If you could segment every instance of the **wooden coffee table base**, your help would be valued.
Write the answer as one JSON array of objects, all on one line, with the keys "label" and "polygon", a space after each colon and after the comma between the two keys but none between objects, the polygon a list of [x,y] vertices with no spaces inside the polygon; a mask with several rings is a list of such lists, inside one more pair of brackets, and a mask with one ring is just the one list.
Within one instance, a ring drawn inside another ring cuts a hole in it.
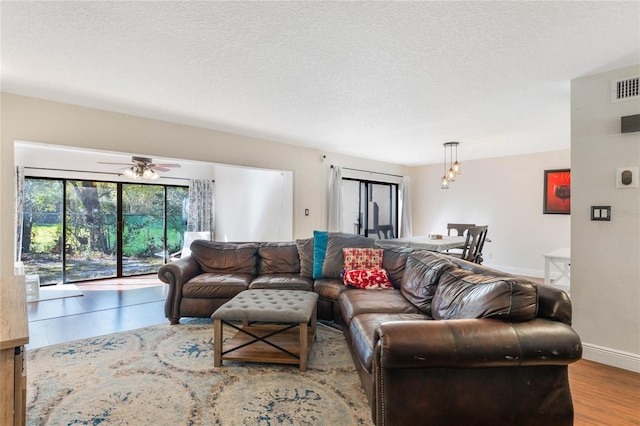
[{"label": "wooden coffee table base", "polygon": [[[214,320],[214,367],[221,367],[223,360],[258,362],[299,365],[299,370],[303,372],[307,370],[308,356],[315,336],[316,326],[315,312],[309,324],[305,323],[281,324],[245,323],[240,327],[230,322],[218,319]],[[223,324],[239,330],[228,342],[223,342],[222,334]]]}]

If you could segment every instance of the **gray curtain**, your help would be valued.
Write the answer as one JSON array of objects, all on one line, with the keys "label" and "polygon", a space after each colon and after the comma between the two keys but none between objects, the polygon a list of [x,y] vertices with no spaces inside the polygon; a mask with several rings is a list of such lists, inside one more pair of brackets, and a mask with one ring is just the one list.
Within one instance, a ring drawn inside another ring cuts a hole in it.
[{"label": "gray curtain", "polygon": [[328,206],[328,231],[342,231],[343,219],[342,221],[343,211],[342,184],[342,172],[341,167],[333,166],[331,170]]},{"label": "gray curtain", "polygon": [[191,179],[189,185],[189,204],[187,226],[187,231],[210,232],[212,237],[214,236],[215,216],[214,183],[210,180]]},{"label": "gray curtain", "polygon": [[20,262],[22,253],[23,216],[24,198],[24,168],[18,165],[16,168],[14,194],[15,192],[15,213],[14,211],[15,219],[15,245],[14,249],[15,257],[14,262]]},{"label": "gray curtain", "polygon": [[399,238],[412,237],[412,220],[410,196],[410,177],[404,176],[402,179],[400,187],[400,204],[401,212],[400,223]]}]

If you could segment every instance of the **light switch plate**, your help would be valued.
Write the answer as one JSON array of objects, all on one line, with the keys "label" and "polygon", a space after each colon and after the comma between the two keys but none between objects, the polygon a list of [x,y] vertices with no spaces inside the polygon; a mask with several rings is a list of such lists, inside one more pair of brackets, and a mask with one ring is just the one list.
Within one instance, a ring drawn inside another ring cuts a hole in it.
[{"label": "light switch plate", "polygon": [[638,188],[638,176],[639,168],[636,166],[630,166],[626,167],[618,167],[616,171],[616,188]]},{"label": "light switch plate", "polygon": [[591,221],[611,221],[611,206],[591,206]]}]

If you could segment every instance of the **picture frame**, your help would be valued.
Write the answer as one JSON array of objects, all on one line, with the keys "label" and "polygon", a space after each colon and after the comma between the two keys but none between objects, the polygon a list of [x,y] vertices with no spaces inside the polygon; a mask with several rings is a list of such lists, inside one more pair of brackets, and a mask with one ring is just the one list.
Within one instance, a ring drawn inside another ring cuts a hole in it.
[{"label": "picture frame", "polygon": [[544,196],[543,203],[543,214],[570,214],[571,198],[571,174],[570,169],[555,169],[544,171],[544,187],[543,192]]}]

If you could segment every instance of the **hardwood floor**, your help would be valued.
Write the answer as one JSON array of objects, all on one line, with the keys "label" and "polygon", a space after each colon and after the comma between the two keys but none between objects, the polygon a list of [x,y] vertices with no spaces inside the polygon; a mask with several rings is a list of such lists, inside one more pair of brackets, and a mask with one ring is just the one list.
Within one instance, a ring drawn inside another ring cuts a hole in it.
[{"label": "hardwood floor", "polygon": [[585,360],[581,360],[569,366],[569,374],[571,390],[574,404],[574,425],[579,426],[602,426],[607,425],[618,426],[640,425],[640,374],[625,370]]},{"label": "hardwood floor", "polygon": [[[154,276],[114,280],[105,280],[78,285],[84,296],[28,303],[30,340],[27,350],[54,344],[168,322],[164,316],[164,303],[167,287]],[[574,405],[575,417],[574,426],[640,426],[640,374],[584,360],[569,366],[569,375]]]},{"label": "hardwood floor", "polygon": [[76,285],[83,295],[78,297],[68,297],[28,303],[28,310],[30,341],[27,350],[49,345],[154,325],[168,322],[164,315],[164,303],[168,286],[158,280],[157,276],[144,276],[142,277],[94,281]]}]

